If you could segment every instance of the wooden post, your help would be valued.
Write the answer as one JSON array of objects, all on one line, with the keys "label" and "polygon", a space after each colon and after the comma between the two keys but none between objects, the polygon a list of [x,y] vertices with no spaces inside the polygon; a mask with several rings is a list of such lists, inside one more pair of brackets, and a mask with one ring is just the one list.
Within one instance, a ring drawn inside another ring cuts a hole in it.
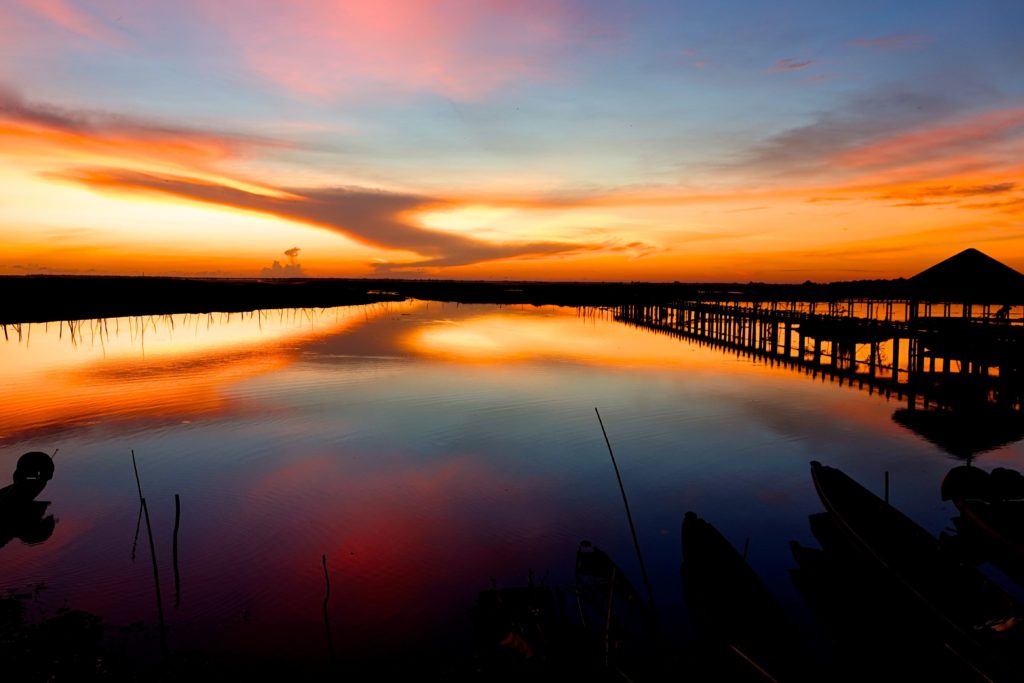
[{"label": "wooden post", "polygon": [[892,356],[891,360],[892,372],[892,379],[897,385],[899,382],[900,348],[900,338],[898,332],[894,336],[892,346]]}]

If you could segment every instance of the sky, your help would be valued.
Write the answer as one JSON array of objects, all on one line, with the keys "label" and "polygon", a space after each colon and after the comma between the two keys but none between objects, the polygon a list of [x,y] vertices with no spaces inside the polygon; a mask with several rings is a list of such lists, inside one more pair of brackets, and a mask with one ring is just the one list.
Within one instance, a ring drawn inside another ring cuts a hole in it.
[{"label": "sky", "polygon": [[0,0],[0,274],[73,273],[218,276],[403,277],[534,280],[799,282],[904,277],[971,246],[1024,270],[1024,4],[1017,0],[792,1],[410,0],[217,0]]}]

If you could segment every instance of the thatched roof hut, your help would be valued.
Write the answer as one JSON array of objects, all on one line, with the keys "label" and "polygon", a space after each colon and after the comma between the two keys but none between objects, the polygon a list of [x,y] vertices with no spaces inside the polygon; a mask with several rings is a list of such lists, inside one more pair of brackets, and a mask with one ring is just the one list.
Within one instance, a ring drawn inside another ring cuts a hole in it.
[{"label": "thatched roof hut", "polygon": [[920,301],[969,303],[974,304],[1024,304],[1024,274],[973,248],[969,248],[915,275],[907,280],[910,298]]}]

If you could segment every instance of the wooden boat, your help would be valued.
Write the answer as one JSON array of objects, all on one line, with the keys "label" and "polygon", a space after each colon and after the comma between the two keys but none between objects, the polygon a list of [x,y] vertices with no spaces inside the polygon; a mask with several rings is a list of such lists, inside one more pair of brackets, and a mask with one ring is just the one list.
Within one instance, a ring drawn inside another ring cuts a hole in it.
[{"label": "wooden boat", "polygon": [[940,486],[940,493],[943,501],[954,501],[969,498],[974,498],[988,500],[992,495],[992,481],[988,472],[979,468],[968,465],[962,465],[953,468],[945,475]]},{"label": "wooden boat", "polygon": [[781,607],[747,562],[714,526],[692,512],[687,512],[682,523],[681,537],[682,551],[681,578],[683,596],[702,643],[716,649],[728,660],[729,679],[745,679],[771,681],[806,679],[806,653],[801,652],[796,636]]},{"label": "wooden boat", "polygon": [[1003,468],[996,468],[990,473],[976,467],[962,466],[951,469],[942,482],[942,498],[953,502],[960,513],[960,518],[954,521],[962,536],[980,541],[990,559],[1018,580],[1024,579],[1024,487],[1020,473]]},{"label": "wooden boat", "polygon": [[649,606],[611,557],[599,548],[584,540],[579,545],[576,557],[576,595],[580,620],[591,641],[591,648],[605,669],[627,680],[647,679],[659,668],[658,642],[654,616]]},{"label": "wooden boat", "polygon": [[30,501],[24,505],[12,510],[7,508],[0,517],[0,549],[16,537],[27,545],[36,545],[49,539],[55,528],[57,520],[54,516],[45,514],[50,503],[46,501]]},{"label": "wooden boat", "polygon": [[47,540],[53,532],[56,522],[52,515],[44,516],[50,503],[46,501],[35,501],[55,472],[51,456],[41,452],[29,452],[20,457],[12,477],[13,483],[0,489],[0,548],[16,537],[28,544],[36,544]]},{"label": "wooden boat", "polygon": [[947,647],[942,636],[931,624],[931,616],[922,611],[916,600],[898,587],[876,566],[850,546],[828,512],[810,515],[811,530],[822,548],[807,547],[790,540],[790,548],[797,565],[790,573],[792,581],[814,615],[828,629],[816,635],[826,640],[820,646],[832,653],[828,666],[818,680],[839,681],[907,680],[958,681],[965,683],[984,683],[991,680]]},{"label": "wooden boat", "polygon": [[50,456],[41,452],[30,452],[20,456],[12,476],[13,484],[0,489],[0,515],[19,513],[42,492],[48,482],[52,478],[54,471],[54,465]]},{"label": "wooden boat", "polygon": [[992,502],[973,499],[954,501],[963,519],[971,524],[974,528],[983,533],[987,540],[1002,550],[1010,557],[1024,565],[1024,501],[1019,500]]},{"label": "wooden boat", "polygon": [[843,537],[872,565],[881,570],[901,592],[914,601],[921,612],[942,636],[947,646],[991,680],[1016,680],[1009,672],[1020,666],[1021,647],[1024,643],[1024,609],[1001,589],[972,568],[962,564],[942,550],[937,539],[907,517],[839,470],[816,462],[811,463],[812,477],[819,496]]}]

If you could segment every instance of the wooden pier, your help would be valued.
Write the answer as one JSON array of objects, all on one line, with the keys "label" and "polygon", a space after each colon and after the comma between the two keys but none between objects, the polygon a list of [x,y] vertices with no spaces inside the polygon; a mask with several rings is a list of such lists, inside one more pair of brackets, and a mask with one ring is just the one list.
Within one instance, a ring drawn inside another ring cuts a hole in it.
[{"label": "wooden pier", "polygon": [[1020,412],[1022,407],[1021,372],[1024,361],[1024,309],[1009,307],[978,306],[892,300],[861,300],[815,302],[691,300],[661,305],[622,305],[614,311],[618,321],[807,372],[909,400],[908,407],[950,409],[982,403]]}]

